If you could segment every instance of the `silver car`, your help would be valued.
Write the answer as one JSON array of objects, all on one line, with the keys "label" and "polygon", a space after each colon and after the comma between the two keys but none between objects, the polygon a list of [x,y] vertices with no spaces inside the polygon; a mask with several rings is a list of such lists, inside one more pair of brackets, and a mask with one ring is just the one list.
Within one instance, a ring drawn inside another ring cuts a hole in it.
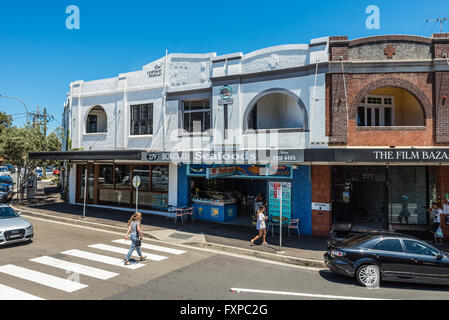
[{"label": "silver car", "polygon": [[34,232],[32,224],[28,221],[20,217],[21,213],[17,213],[14,209],[9,206],[5,204],[0,204],[0,245],[2,245],[20,242],[26,241],[30,241],[34,236]]}]

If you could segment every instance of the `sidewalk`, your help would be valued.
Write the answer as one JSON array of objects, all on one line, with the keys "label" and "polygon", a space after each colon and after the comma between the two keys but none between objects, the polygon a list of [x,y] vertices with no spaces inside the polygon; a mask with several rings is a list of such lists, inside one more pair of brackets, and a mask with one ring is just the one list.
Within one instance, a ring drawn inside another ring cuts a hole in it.
[{"label": "sidewalk", "polygon": [[[212,249],[297,265],[319,268],[325,268],[323,256],[327,248],[327,239],[301,235],[300,239],[293,231],[290,237],[284,232],[283,239],[282,253],[278,253],[279,245],[279,232],[273,238],[270,232],[267,236],[268,246],[257,245],[250,247],[250,240],[258,233],[254,228],[201,221],[187,222],[175,224],[173,220],[165,217],[151,214],[143,214],[142,228],[143,236],[163,241]],[[86,206],[86,219],[82,219],[83,205],[72,205],[64,202],[59,198],[59,194],[46,194],[40,193],[33,202],[24,201],[24,205],[10,204],[23,214],[40,218],[85,225],[108,230],[125,233],[127,228],[127,222],[132,213],[126,211]]]}]

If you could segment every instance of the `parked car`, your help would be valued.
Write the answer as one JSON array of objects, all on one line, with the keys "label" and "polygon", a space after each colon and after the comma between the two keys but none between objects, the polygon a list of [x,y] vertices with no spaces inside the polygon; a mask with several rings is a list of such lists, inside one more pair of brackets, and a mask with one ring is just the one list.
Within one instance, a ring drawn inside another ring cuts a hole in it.
[{"label": "parked car", "polygon": [[60,176],[60,170],[56,169],[53,170],[53,175],[58,176]]},{"label": "parked car", "polygon": [[4,184],[9,185],[10,188],[13,189],[13,187],[15,184],[12,178],[8,176],[0,176],[0,184]]},{"label": "parked car", "polygon": [[0,166],[0,176],[10,176],[11,174],[11,173],[7,166]]},{"label": "parked car", "polygon": [[0,202],[5,203],[7,203],[11,201],[13,197],[14,193],[10,185],[6,184],[0,184]]},{"label": "parked car", "polygon": [[7,166],[8,168],[11,173],[15,173],[17,170],[17,168],[9,164],[6,164],[6,168]]},{"label": "parked car", "polygon": [[380,281],[393,281],[438,284],[449,284],[449,257],[448,252],[438,249],[428,243],[411,236],[388,232],[373,234],[362,234],[342,241],[334,240],[328,240],[328,251],[324,255],[326,264],[332,272],[354,278],[364,287],[374,287],[379,285]]},{"label": "parked car", "polygon": [[35,169],[34,172],[36,175],[38,180],[41,180],[43,176],[43,172],[42,168],[39,167]]},{"label": "parked car", "polygon": [[34,237],[34,232],[32,224],[24,218],[20,217],[21,213],[16,211],[8,205],[4,204],[0,204],[0,245],[26,241],[30,241]]}]

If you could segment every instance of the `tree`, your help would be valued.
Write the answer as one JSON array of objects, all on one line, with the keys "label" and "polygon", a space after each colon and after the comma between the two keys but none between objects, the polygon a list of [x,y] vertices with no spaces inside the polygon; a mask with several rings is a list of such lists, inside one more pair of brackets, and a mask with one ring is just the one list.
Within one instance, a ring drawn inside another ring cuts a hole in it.
[{"label": "tree", "polygon": [[5,128],[0,134],[0,156],[4,158],[5,161],[18,167],[20,177],[22,174],[22,168],[24,168],[23,176],[19,185],[19,191],[21,195],[21,199],[23,199],[23,191],[26,182],[33,174],[33,169],[37,166],[45,166],[52,163],[46,160],[38,160],[30,161],[29,156],[29,152],[60,151],[62,143],[61,138],[61,130],[58,131],[59,128],[46,137],[44,135],[41,131],[39,126],[26,125],[26,126],[20,128],[14,127]]},{"label": "tree", "polygon": [[12,123],[12,118],[11,116],[6,114],[6,113],[0,111],[0,136],[4,130],[11,127]]}]

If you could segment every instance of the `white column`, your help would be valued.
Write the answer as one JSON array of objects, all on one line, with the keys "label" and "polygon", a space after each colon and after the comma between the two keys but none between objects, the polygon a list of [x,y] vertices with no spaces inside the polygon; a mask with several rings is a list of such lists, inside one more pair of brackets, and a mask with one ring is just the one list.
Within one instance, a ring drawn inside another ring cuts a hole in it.
[{"label": "white column", "polygon": [[175,164],[170,164],[169,167],[169,197],[168,201],[169,205],[173,206],[177,206],[178,186],[178,166]]}]

